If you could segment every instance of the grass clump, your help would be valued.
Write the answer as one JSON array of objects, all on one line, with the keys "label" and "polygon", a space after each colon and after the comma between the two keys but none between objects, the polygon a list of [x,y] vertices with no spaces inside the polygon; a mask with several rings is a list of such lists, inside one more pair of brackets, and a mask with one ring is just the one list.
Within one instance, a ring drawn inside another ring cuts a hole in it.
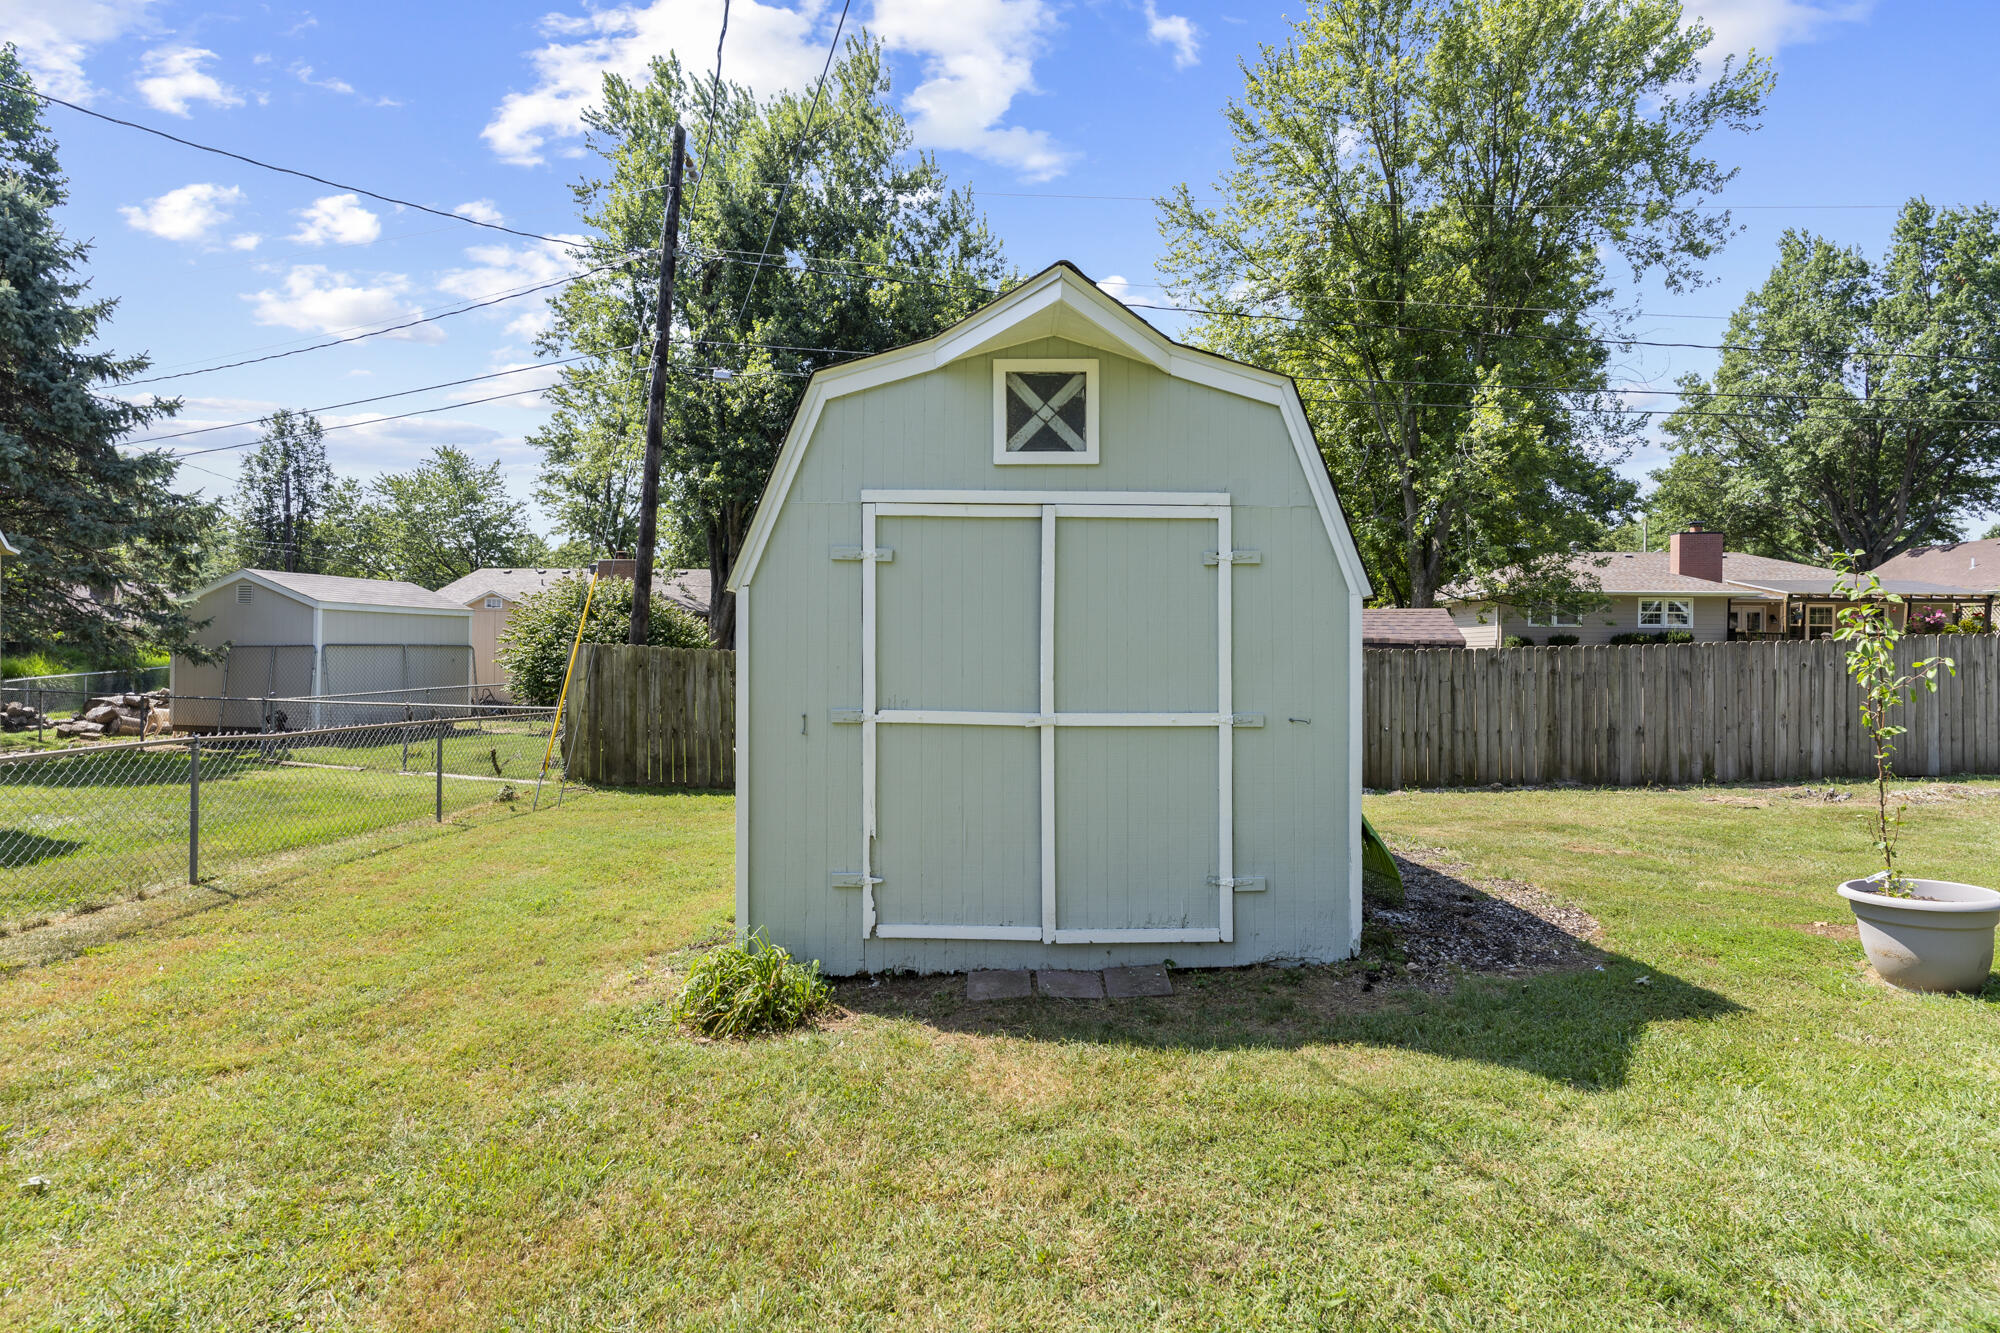
[{"label": "grass clump", "polygon": [[684,986],[671,1002],[670,1015],[675,1023],[712,1038],[737,1038],[791,1030],[811,1022],[831,1007],[831,987],[820,977],[818,963],[800,964],[784,948],[772,945],[759,934],[742,943],[727,945],[707,955],[695,966]]}]

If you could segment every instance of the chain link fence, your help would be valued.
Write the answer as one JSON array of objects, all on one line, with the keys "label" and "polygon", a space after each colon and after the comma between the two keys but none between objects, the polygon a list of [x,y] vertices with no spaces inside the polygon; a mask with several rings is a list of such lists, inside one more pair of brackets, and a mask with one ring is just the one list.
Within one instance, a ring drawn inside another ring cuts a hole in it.
[{"label": "chain link fence", "polygon": [[38,712],[61,717],[80,711],[91,698],[112,694],[143,693],[168,686],[169,670],[166,666],[125,670],[10,678],[0,683],[0,708],[10,701],[26,705]]},{"label": "chain link fence", "polygon": [[[485,710],[465,705],[425,705],[426,717],[384,721],[380,711],[408,705],[355,702],[344,708],[376,711],[373,721],[306,727],[291,725],[235,734],[193,735],[0,756],[0,924],[15,930],[42,923],[50,914],[97,907],[201,879],[282,852],[304,848],[489,802],[548,799],[536,784],[555,719],[554,709]],[[549,794],[560,795],[560,753],[550,768]],[[248,707],[295,701],[246,700]]]}]

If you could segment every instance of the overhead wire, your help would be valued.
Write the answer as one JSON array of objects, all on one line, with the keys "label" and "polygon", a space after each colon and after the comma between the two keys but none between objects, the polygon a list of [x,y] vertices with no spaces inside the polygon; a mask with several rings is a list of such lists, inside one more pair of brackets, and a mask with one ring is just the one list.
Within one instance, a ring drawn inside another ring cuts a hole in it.
[{"label": "overhead wire", "polygon": [[146,133],[192,149],[231,159],[265,170],[306,180],[338,190],[360,195],[398,207],[411,209],[517,237],[565,245],[575,244],[574,238],[559,237],[513,228],[347,183],[186,138],[154,127],[102,113],[22,84],[0,79],[0,86],[105,122]]}]

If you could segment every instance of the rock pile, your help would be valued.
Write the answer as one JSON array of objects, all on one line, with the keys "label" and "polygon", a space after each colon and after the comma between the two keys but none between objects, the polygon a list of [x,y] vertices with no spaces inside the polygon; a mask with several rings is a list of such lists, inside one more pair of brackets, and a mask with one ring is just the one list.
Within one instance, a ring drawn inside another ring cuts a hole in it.
[{"label": "rock pile", "polygon": [[31,705],[17,701],[8,701],[0,711],[0,732],[12,733],[29,730],[48,725],[46,716],[37,712]]},{"label": "rock pile", "polygon": [[160,689],[145,694],[131,693],[101,696],[91,699],[85,709],[69,720],[56,724],[55,732],[64,738],[137,737],[153,732],[171,732],[170,715],[167,708],[168,690]]}]

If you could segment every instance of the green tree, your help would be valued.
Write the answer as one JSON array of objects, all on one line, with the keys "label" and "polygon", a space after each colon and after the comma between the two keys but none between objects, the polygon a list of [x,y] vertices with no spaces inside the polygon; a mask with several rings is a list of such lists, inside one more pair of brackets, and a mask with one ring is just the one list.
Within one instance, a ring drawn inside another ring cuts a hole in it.
[{"label": "green tree", "polygon": [[1987,529],[1983,536],[1983,540],[2000,540],[2000,523],[1996,523]]},{"label": "green tree", "polygon": [[734,600],[723,587],[807,379],[816,368],[927,337],[986,302],[1010,272],[966,190],[953,190],[931,156],[911,153],[911,133],[892,104],[879,43],[856,39],[833,68],[815,114],[811,93],[756,101],[742,88],[690,83],[672,60],[655,60],[645,83],[606,76],[603,108],[588,115],[590,146],[605,158],[608,175],[580,182],[575,195],[592,235],[580,258],[612,267],[571,284],[551,303],[555,320],[541,347],[548,354],[598,353],[598,360],[564,368],[549,396],[553,417],[531,440],[544,452],[539,496],[564,532],[610,550],[635,545],[638,475],[645,414],[644,350],[651,344],[655,260],[630,258],[659,244],[672,130],[677,121],[687,124],[692,156],[708,144],[703,177],[686,198],[664,445],[662,531],[673,551],[705,556],[714,582],[711,631],[719,644],[734,641]]},{"label": "green tree", "polygon": [[56,149],[13,45],[0,46],[0,86],[0,114],[0,528],[23,552],[4,561],[5,628],[10,640],[39,650],[67,650],[102,661],[130,657],[143,646],[186,648],[195,627],[171,593],[191,585],[214,514],[209,506],[176,494],[170,487],[177,465],[165,451],[120,451],[120,439],[179,410],[178,400],[131,401],[110,397],[103,388],[143,373],[149,360],[102,351],[98,343],[116,302],[86,299],[87,283],[80,275],[91,247],[65,238],[52,215],[68,196]]},{"label": "green tree", "polygon": [[281,409],[265,419],[263,437],[241,462],[235,504],[234,546],[240,566],[312,573],[327,573],[327,533],[322,530],[336,484],[326,457],[322,426],[314,416]]},{"label": "green tree", "polygon": [[1784,234],[1772,273],[1733,315],[1716,374],[1682,378],[1682,405],[1665,425],[1677,456],[1662,476],[1662,488],[1704,497],[1722,525],[1737,521],[1781,536],[1786,554],[1803,558],[1827,551],[1855,552],[1867,569],[1917,545],[1956,539],[1961,514],[2000,506],[2000,408],[1991,373],[2000,362],[2000,213],[1988,206],[1942,211],[1919,199],[1905,204],[1882,263],[1873,265],[1858,251],[1797,230]]},{"label": "green tree", "polygon": [[1228,115],[1235,165],[1218,183],[1219,206],[1204,205],[1186,185],[1161,203],[1171,293],[1208,314],[1194,330],[1203,345],[1295,376],[1377,589],[1401,603],[1429,607],[1443,586],[1472,582],[1508,600],[1550,600],[1574,578],[1566,552],[1592,540],[1631,503],[1636,490],[1613,470],[1634,437],[1608,394],[1604,328],[1620,329],[1604,267],[1614,256],[1680,290],[1731,234],[1730,217],[1710,204],[1733,174],[1701,153],[1713,132],[1752,127],[1770,82],[1764,62],[1701,67],[1710,29],[1684,20],[1677,0],[1315,0],[1285,46],[1265,48]]},{"label": "green tree", "polygon": [[483,567],[535,565],[547,559],[547,546],[529,529],[523,503],[510,499],[498,460],[480,468],[464,449],[443,444],[412,471],[382,477],[372,488],[373,512],[365,518],[374,535],[374,549],[389,575],[434,589]]},{"label": "green tree", "polygon": [[[555,581],[519,603],[497,645],[496,659],[507,674],[509,688],[518,703],[548,706],[557,701],[591,580],[587,574],[574,574]],[[581,641],[598,644],[622,644],[628,642],[633,594],[631,579],[603,578],[589,597],[589,618]],[[700,649],[710,646],[709,632],[700,619],[661,596],[651,598],[648,643],[657,646]]]}]

